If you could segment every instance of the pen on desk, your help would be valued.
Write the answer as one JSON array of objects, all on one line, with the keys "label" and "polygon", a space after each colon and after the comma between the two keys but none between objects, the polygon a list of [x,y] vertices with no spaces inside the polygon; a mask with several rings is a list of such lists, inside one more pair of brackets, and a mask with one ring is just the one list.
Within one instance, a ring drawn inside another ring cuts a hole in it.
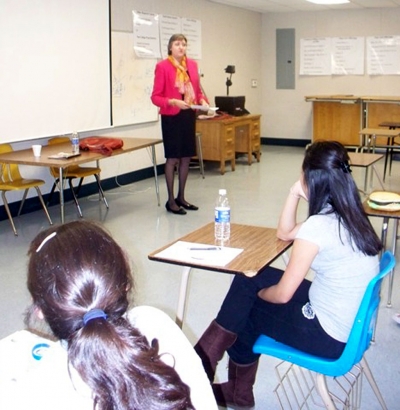
[{"label": "pen on desk", "polygon": [[218,247],[193,247],[189,248],[189,250],[219,250],[222,248]]}]

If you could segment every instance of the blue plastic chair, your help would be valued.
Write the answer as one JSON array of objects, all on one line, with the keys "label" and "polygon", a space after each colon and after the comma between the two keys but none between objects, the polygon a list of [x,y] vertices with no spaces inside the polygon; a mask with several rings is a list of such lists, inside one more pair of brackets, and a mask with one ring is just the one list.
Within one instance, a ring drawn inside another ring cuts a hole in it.
[{"label": "blue plastic chair", "polygon": [[342,376],[349,372],[355,365],[360,364],[361,368],[368,380],[377,398],[383,409],[387,408],[385,403],[364,356],[365,352],[369,347],[374,331],[380,299],[380,291],[382,280],[395,267],[395,258],[391,252],[387,251],[383,254],[380,263],[380,273],[370,281],[363,298],[352,328],[348,341],[342,354],[338,359],[329,359],[311,355],[278,342],[271,338],[264,335],[259,336],[253,348],[254,353],[263,354],[278,358],[284,361],[292,363],[317,373],[317,389],[327,409],[336,409],[328,390],[325,376],[337,377]]}]

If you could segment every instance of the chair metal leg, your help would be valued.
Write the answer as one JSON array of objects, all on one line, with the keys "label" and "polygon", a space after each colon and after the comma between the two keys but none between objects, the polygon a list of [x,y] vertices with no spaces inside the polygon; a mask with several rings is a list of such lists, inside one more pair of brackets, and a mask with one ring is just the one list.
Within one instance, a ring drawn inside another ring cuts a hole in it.
[{"label": "chair metal leg", "polygon": [[78,185],[77,184],[76,194],[78,197],[83,181],[84,177],[80,178]]},{"label": "chair metal leg", "polygon": [[78,200],[76,195],[74,189],[72,182],[72,178],[68,178],[68,180],[71,191],[78,213],[81,218],[83,218],[83,216]]},{"label": "chair metal leg", "polygon": [[12,227],[13,231],[16,236],[18,236],[18,234],[13,221],[13,218],[12,218],[8,203],[6,199],[5,191],[2,191],[2,197],[5,209]]},{"label": "chair metal leg", "polygon": [[48,200],[47,201],[46,206],[49,206],[50,203],[56,188],[58,184],[58,179],[56,179],[48,196]]},{"label": "chair metal leg", "polygon": [[49,214],[48,210],[46,206],[41,192],[38,186],[35,186],[35,188],[37,192],[39,199],[42,205],[44,211],[51,226],[53,224]]},{"label": "chair metal leg", "polygon": [[29,188],[25,189],[22,200],[21,201],[21,202],[17,216],[20,216],[20,214],[22,210],[23,206],[27,196],[27,194],[29,190]]},{"label": "chair metal leg", "polygon": [[200,171],[204,180],[205,177],[204,170],[204,165],[202,152],[201,137],[201,133],[196,133],[196,137],[197,153],[198,158],[199,162]]},{"label": "chair metal leg", "polygon": [[100,178],[98,174],[95,174],[95,176],[99,191],[99,193],[107,209],[109,208],[109,206],[105,196],[100,182]]},{"label": "chair metal leg", "polygon": [[[389,275],[388,296],[387,303],[387,307],[392,307],[392,296],[394,277],[395,269],[392,269]],[[397,242],[398,228],[398,221],[397,219],[393,219],[393,226],[392,247],[392,251],[393,255],[396,255]]]},{"label": "chair metal leg", "polygon": [[317,374],[316,379],[317,389],[320,396],[324,403],[326,409],[331,410],[336,410],[336,408],[329,393],[327,386],[326,379],[325,375],[321,374]]},{"label": "chair metal leg", "polygon": [[379,388],[373,376],[365,357],[363,357],[360,363],[364,373],[368,381],[378,400],[382,408],[382,409],[387,410],[387,407],[379,389]]}]

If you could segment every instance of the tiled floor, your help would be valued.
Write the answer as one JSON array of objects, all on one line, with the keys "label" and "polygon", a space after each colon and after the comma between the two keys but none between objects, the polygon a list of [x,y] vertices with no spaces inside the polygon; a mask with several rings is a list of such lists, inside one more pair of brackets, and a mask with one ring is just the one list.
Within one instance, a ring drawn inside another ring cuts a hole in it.
[{"label": "tiled floor", "polygon": [[[225,175],[221,176],[215,163],[207,163],[204,180],[197,169],[190,172],[187,188],[187,200],[200,206],[200,210],[183,216],[169,214],[165,210],[166,193],[164,179],[160,176],[161,207],[157,206],[153,179],[147,180],[106,192],[110,208],[107,213],[102,202],[98,202],[97,197],[80,199],[84,218],[101,220],[122,246],[126,248],[131,258],[136,279],[136,294],[135,303],[152,305],[162,309],[173,317],[177,304],[181,267],[148,261],[147,256],[150,252],[183,235],[213,220],[213,206],[219,188],[227,188],[231,205],[233,222],[276,227],[281,207],[291,185],[298,177],[304,149],[298,148],[263,146],[261,161],[248,166],[245,157],[238,159],[235,173],[230,171],[229,165]],[[1,257],[2,265],[0,272],[0,338],[23,327],[23,311],[29,303],[29,296],[25,286],[25,280],[28,244],[39,231],[49,225],[42,211],[15,218],[19,236],[15,238],[7,220],[0,222]],[[376,342],[367,353],[367,358],[389,409],[398,409],[400,404],[400,327],[391,318],[394,312],[400,311],[400,284],[397,272],[395,276],[392,310],[386,307],[387,282],[383,287],[383,302],[380,310]],[[227,275],[207,271],[195,270],[191,278],[184,332],[193,344],[216,314],[232,279]],[[262,357],[255,388],[256,410],[279,409],[273,393],[276,382],[275,367],[277,360],[267,357]],[[362,410],[374,410],[380,408],[366,380],[363,386]],[[386,189],[400,191],[400,162],[394,161],[392,176],[387,177]],[[66,207],[66,221],[77,219],[74,205],[70,202]],[[364,171],[357,168],[352,171],[359,186],[363,186]],[[225,358],[218,370],[218,380],[226,380]],[[53,206],[50,210],[53,221],[59,221],[59,209]],[[381,228],[381,221],[376,218],[372,222],[379,233]],[[299,214],[305,218],[307,210],[303,202]],[[274,265],[282,268],[283,262],[279,259]],[[382,172],[383,161],[376,167]]]}]

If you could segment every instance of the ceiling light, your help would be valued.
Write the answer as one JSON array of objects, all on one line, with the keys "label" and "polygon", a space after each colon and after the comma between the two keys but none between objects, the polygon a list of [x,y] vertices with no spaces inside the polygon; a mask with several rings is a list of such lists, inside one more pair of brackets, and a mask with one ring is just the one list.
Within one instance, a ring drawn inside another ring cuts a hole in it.
[{"label": "ceiling light", "polygon": [[347,0],[305,0],[307,1],[315,4],[324,5],[332,5],[349,3],[351,1]]}]

